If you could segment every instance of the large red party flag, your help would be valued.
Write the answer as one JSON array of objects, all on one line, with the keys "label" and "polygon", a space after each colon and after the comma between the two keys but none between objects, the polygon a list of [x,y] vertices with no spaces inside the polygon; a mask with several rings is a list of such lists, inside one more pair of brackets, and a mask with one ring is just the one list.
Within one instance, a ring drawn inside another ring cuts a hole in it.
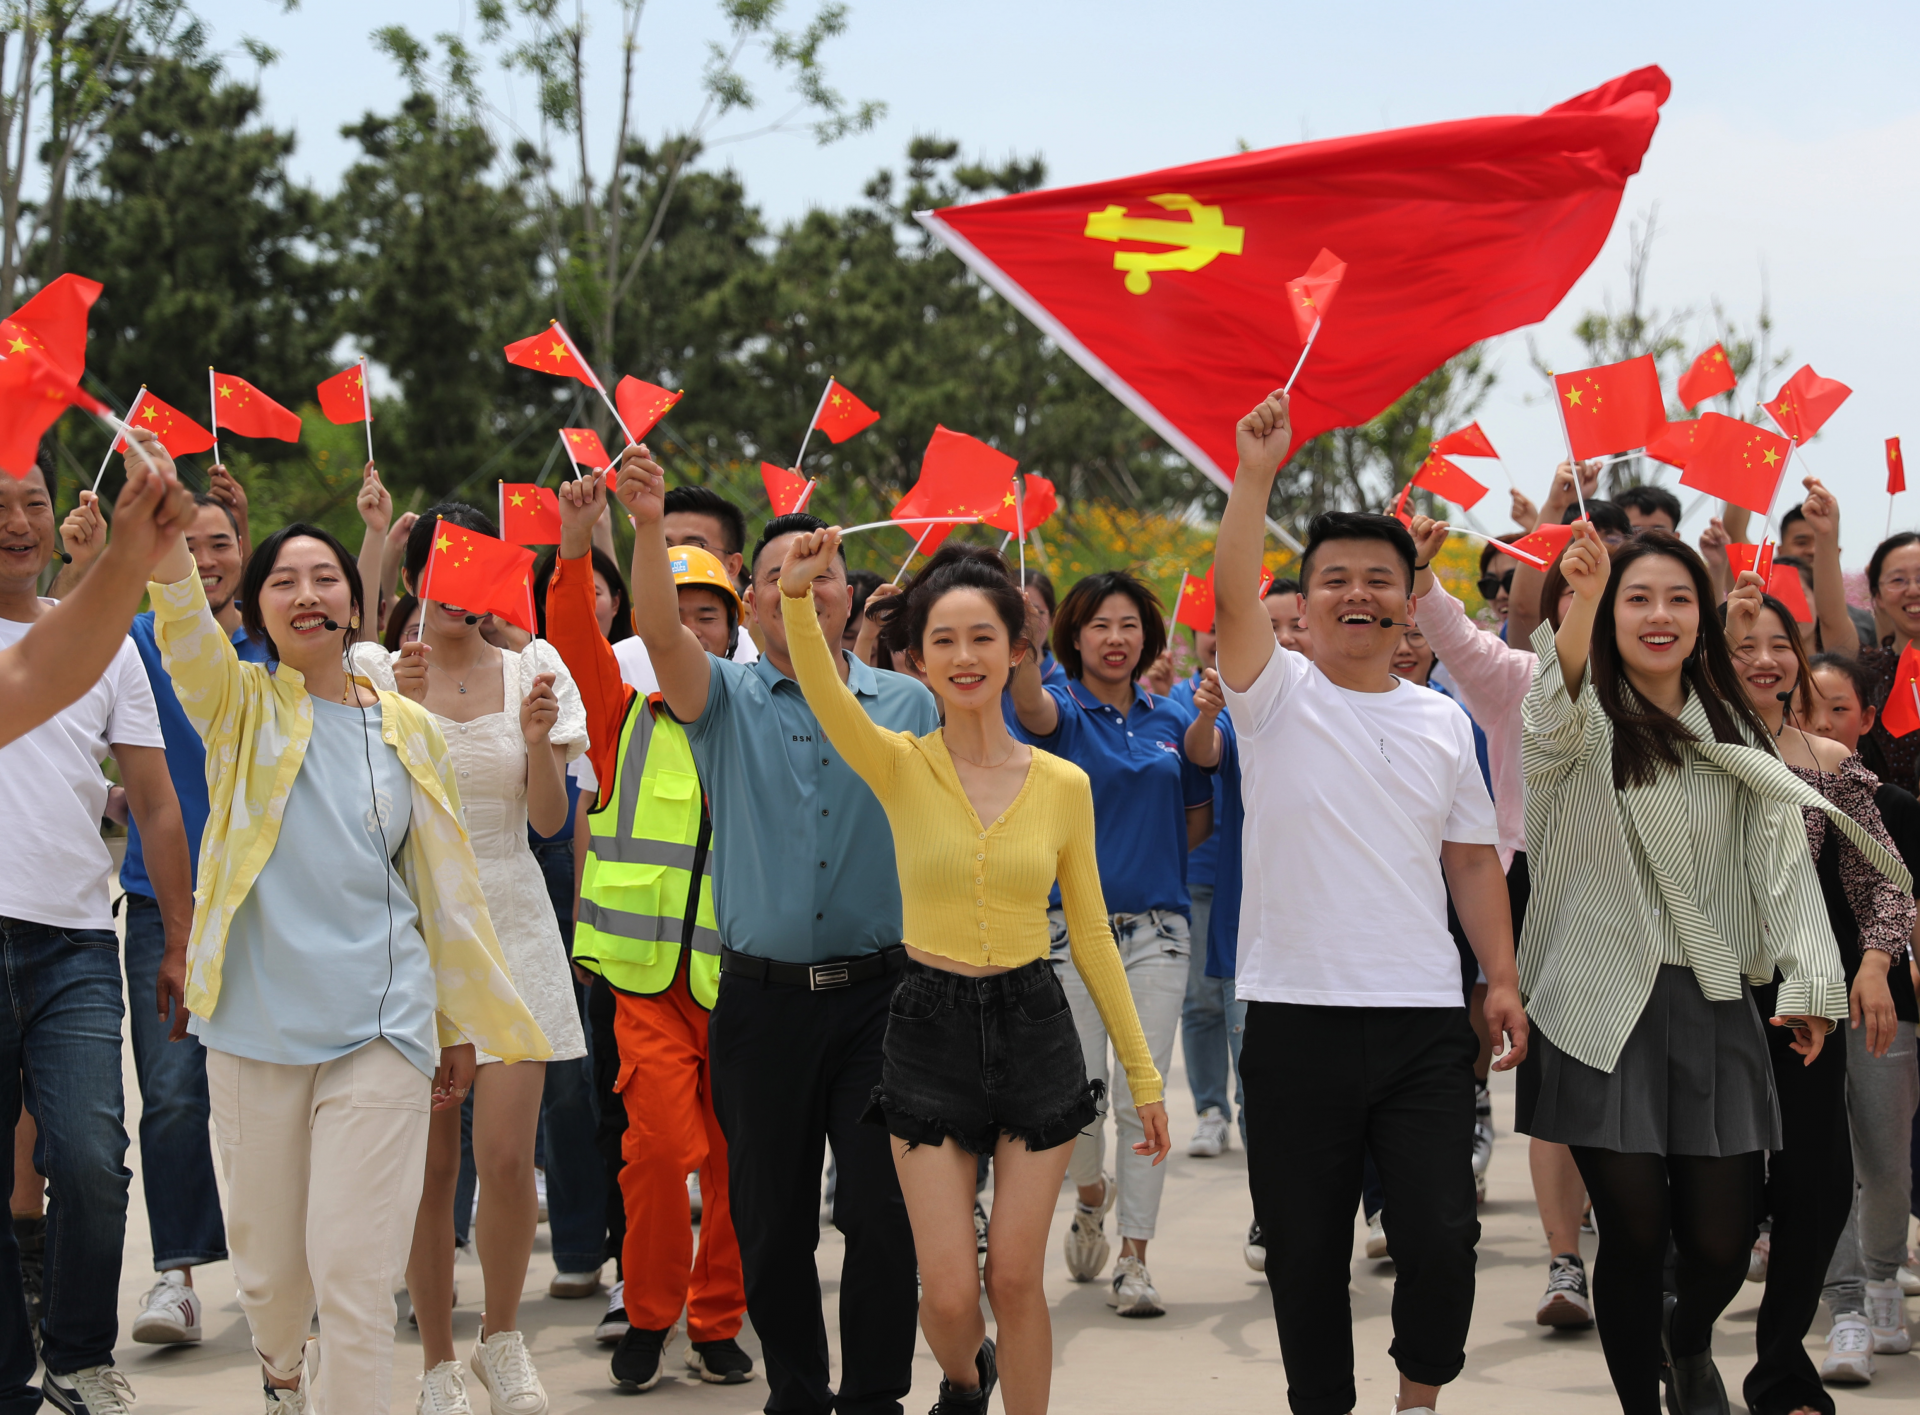
[{"label": "large red party flag", "polygon": [[220,431],[244,436],[270,438],[297,443],[303,431],[299,415],[268,397],[244,379],[215,372],[213,379],[214,392],[213,419]]},{"label": "large red party flag", "polygon": [[1653,357],[1646,355],[1622,362],[1553,376],[1560,411],[1574,459],[1582,460],[1643,448],[1666,427],[1664,403]]},{"label": "large red party flag", "polygon": [[840,444],[879,420],[880,414],[867,406],[849,390],[832,378],[812,424],[825,434],[833,443]]},{"label": "large red party flag", "polygon": [[1469,511],[1487,493],[1487,488],[1445,457],[1436,452],[1429,455],[1412,477],[1411,484],[1434,494]]},{"label": "large red party flag", "polygon": [[1057,510],[1058,500],[1055,485],[1046,477],[1029,474],[1018,479],[1018,484],[1023,488],[1017,518],[1011,496],[1004,496],[1000,508],[984,517],[985,524],[1007,531],[1023,533],[1043,524]]},{"label": "large red party flag", "polygon": [[317,387],[318,399],[323,415],[336,425],[367,421],[367,403],[361,367],[357,364],[321,382]]},{"label": "large red party flag", "polygon": [[562,428],[560,431],[566,451],[577,472],[579,468],[602,469],[611,467],[611,461],[596,431],[589,428]]},{"label": "large red party flag", "polygon": [[55,369],[69,375],[76,383],[84,370],[89,312],[104,288],[100,283],[70,272],[57,276],[14,312],[9,321],[20,328],[8,332],[6,347],[9,352],[19,353],[22,340],[38,347]]},{"label": "large red party flag", "polygon": [[799,507],[808,485],[807,480],[790,470],[763,461],[760,468],[764,485],[774,516],[788,515]]},{"label": "large red party flag", "polygon": [[1694,446],[1680,480],[1685,485],[1763,516],[1770,515],[1773,499],[1791,451],[1790,440],[1740,420],[1709,412],[1701,416]]},{"label": "large red party flag", "polygon": [[[211,432],[143,388],[126,420],[129,426],[152,431],[171,456],[176,457],[205,451],[212,448],[215,440]],[[126,451],[127,439],[122,437],[115,442],[115,451]]]},{"label": "large red party flag", "polygon": [[553,489],[536,485],[501,482],[499,490],[499,520],[504,541],[518,545],[553,545],[560,541],[562,528],[557,494]]},{"label": "large red party flag", "polygon": [[1811,440],[1828,419],[1850,395],[1852,390],[1844,384],[1817,375],[1809,365],[1804,365],[1787,380],[1773,401],[1762,404],[1783,433],[1794,442],[1803,444]]},{"label": "large red party flag", "polygon": [[1887,698],[1880,711],[1879,721],[1893,737],[1905,737],[1920,728],[1920,647],[1911,641],[1903,651],[1897,663],[1895,676]]},{"label": "large red party flag", "polygon": [[1338,319],[1326,321],[1315,343],[1314,372],[1291,395],[1294,446],[1332,428],[1364,424],[1451,356],[1481,339],[1546,319],[1597,254],[1609,233],[1628,177],[1638,170],[1670,86],[1658,68],[1646,68],[1534,116],[1480,118],[1258,151],[1082,186],[1030,192],[917,215],[919,221],[1188,460],[1225,488],[1236,464],[1235,422],[1284,380],[1305,343],[1286,286],[1326,248],[1349,263]]},{"label": "large red party flag", "polygon": [[[35,464],[40,442],[46,431],[67,407],[76,405],[105,416],[110,410],[77,387],[74,376],[56,367],[31,339],[22,340],[23,328],[10,320],[0,320],[0,346],[13,350],[0,355],[0,470],[16,478],[24,477]],[[27,342],[26,349],[12,349],[13,344]]]},{"label": "large red party flag", "polygon": [[1573,525],[1549,523],[1539,526],[1533,531],[1513,542],[1495,540],[1490,543],[1494,549],[1542,570],[1549,568],[1570,542],[1574,532]]},{"label": "large red party flag", "polygon": [[1347,265],[1323,247],[1303,276],[1287,282],[1286,289],[1297,332],[1303,344],[1311,338],[1338,291],[1347,271]]},{"label": "large red party flag", "polygon": [[505,358],[512,364],[555,375],[572,377],[592,387],[598,386],[593,374],[574,354],[567,339],[561,334],[556,322],[547,331],[514,342],[504,347]]},{"label": "large red party flag", "polygon": [[[918,482],[892,507],[891,518],[898,520],[919,516],[976,516],[981,518],[1013,506],[1013,477],[1018,461],[975,438],[937,425],[924,455]],[[908,526],[923,553],[932,554],[952,530],[951,524],[935,524],[923,527]]]},{"label": "large red party flag", "polygon": [[1690,409],[1711,396],[1732,391],[1738,384],[1731,364],[1721,344],[1716,343],[1696,358],[1677,381],[1677,393],[1682,404]]},{"label": "large red party flag", "polygon": [[615,390],[616,405],[629,437],[636,442],[645,436],[684,396],[683,391],[671,391],[629,375],[621,379]]},{"label": "large red party flag", "polygon": [[1906,486],[1900,440],[1898,436],[1886,439],[1887,489],[1890,496],[1906,490]]},{"label": "large red party flag", "polygon": [[531,550],[440,520],[423,574],[420,597],[480,614],[492,613],[532,634],[537,631],[531,584],[534,555]]},{"label": "large red party flag", "polygon": [[1647,457],[1684,470],[1691,458],[1697,436],[1703,424],[1700,418],[1667,423],[1664,429],[1646,444],[1645,450]]},{"label": "large red party flag", "polygon": [[1497,459],[1499,455],[1476,421],[1433,442],[1430,447],[1431,452],[1455,456],[1483,457]]},{"label": "large red party flag", "polygon": [[1183,576],[1174,615],[1175,625],[1184,625],[1198,632],[1213,632],[1216,611],[1213,568],[1211,564],[1204,577]]}]

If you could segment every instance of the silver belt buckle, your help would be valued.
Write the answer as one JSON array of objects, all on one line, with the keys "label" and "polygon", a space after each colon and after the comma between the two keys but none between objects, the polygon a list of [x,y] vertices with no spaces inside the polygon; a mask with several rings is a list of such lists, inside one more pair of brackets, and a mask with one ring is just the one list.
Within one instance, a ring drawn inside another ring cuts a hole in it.
[{"label": "silver belt buckle", "polygon": [[844,965],[811,965],[808,970],[810,991],[817,991],[847,986],[850,980],[848,968]]}]

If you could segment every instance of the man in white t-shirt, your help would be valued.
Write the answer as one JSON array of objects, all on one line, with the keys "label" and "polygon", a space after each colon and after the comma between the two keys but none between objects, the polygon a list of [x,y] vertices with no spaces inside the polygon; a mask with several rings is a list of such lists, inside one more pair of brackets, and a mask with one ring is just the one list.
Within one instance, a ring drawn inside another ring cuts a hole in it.
[{"label": "man in white t-shirt", "polygon": [[1248,1004],[1242,1059],[1250,1184],[1295,1415],[1346,1415],[1356,1404],[1348,1292],[1354,1216],[1367,1152],[1380,1176],[1396,1273],[1392,1354],[1400,1373],[1397,1412],[1432,1411],[1440,1387],[1460,1374],[1472,1306],[1477,1223],[1471,1161],[1477,1043],[1466,1014],[1461,957],[1447,928],[1448,893],[1488,982],[1486,1013],[1490,1034],[1511,1041],[1497,1068],[1510,1069],[1524,1054],[1528,1026],[1519,999],[1508,897],[1497,851],[1498,832],[1466,717],[1448,700],[1391,674],[1391,657],[1413,610],[1414,543],[1393,517],[1334,512],[1315,518],[1301,563],[1301,603],[1315,650],[1311,661],[1279,644],[1257,594],[1268,493],[1292,440],[1285,393],[1274,393],[1236,426],[1239,466],[1219,532],[1215,563],[1218,666],[1239,739],[1245,819],[1236,996]]},{"label": "man in white t-shirt", "polygon": [[[192,905],[192,865],[151,688],[134,642],[125,638],[104,676],[72,706],[0,749],[0,818],[8,827],[7,864],[0,872],[0,957],[6,1000],[0,1007],[0,1118],[11,1131],[25,1105],[40,1126],[35,1158],[49,1182],[50,1201],[43,1221],[17,1216],[0,1245],[0,1287],[15,1295],[1,1304],[0,1406],[6,1410],[39,1403],[28,1320],[37,1319],[47,1373],[43,1392],[51,1409],[109,1409],[106,1392],[122,1378],[112,1372],[128,1193],[121,1044],[125,1000],[110,895],[112,860],[99,830],[110,787],[99,764],[112,754],[146,845],[148,867],[163,914],[172,971],[162,964],[161,991],[181,992]],[[55,603],[38,597],[37,586],[56,549],[49,456],[20,479],[0,474],[0,650],[22,640]],[[21,1304],[23,1250],[30,1269],[44,1253],[44,1309],[32,1313]],[[0,1144],[0,1174],[12,1191],[14,1146]],[[132,1006],[154,1008],[155,996],[131,998]]]}]

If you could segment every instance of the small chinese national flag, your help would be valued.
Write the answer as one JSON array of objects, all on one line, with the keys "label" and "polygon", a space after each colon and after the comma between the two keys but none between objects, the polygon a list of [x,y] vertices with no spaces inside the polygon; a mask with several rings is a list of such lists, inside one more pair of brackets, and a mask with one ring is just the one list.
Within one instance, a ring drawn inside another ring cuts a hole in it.
[{"label": "small chinese national flag", "polygon": [[1893,737],[1905,737],[1920,728],[1920,647],[1911,641],[1898,660],[1894,681],[1880,713],[1880,722]]},{"label": "small chinese national flag", "polygon": [[1486,493],[1488,489],[1440,453],[1432,453],[1414,474],[1411,484],[1434,494],[1469,511]]},{"label": "small chinese national flag", "polygon": [[1763,405],[1784,434],[1796,443],[1804,444],[1813,438],[1824,424],[1850,395],[1852,390],[1844,384],[1817,375],[1809,365],[1804,365],[1787,380],[1774,400]]},{"label": "small chinese national flag", "polygon": [[1289,305],[1295,321],[1297,333],[1303,344],[1308,340],[1332,303],[1348,267],[1327,249],[1322,248],[1306,272],[1295,280],[1285,282]]},{"label": "small chinese national flag", "polygon": [[1197,633],[1213,631],[1216,612],[1212,565],[1203,577],[1185,576],[1180,590],[1179,601],[1175,608],[1174,623],[1194,629]]},{"label": "small chinese national flag", "polygon": [[761,464],[761,473],[770,504],[775,516],[786,515],[798,509],[809,485],[806,480],[794,472],[764,461]]},{"label": "small chinese national flag", "polygon": [[[1012,506],[1012,480],[1018,461],[974,438],[937,425],[924,455],[919,480],[892,508],[891,517],[898,520],[919,516],[974,516],[982,518]],[[932,554],[950,533],[952,524],[903,527],[915,536],[923,553]]]},{"label": "small chinese national flag", "polygon": [[1573,458],[1582,460],[1643,448],[1666,427],[1664,403],[1653,358],[1645,355],[1631,360],[1554,376],[1554,383]]},{"label": "small chinese national flag", "polygon": [[1721,344],[1716,343],[1696,358],[1677,381],[1677,393],[1682,404],[1690,409],[1711,396],[1731,391],[1738,385],[1731,364]]},{"label": "small chinese national flag", "polygon": [[1906,490],[1906,485],[1899,436],[1886,439],[1887,489],[1890,496]]},{"label": "small chinese national flag", "polygon": [[1730,543],[1727,548],[1731,573],[1736,580],[1742,573],[1757,572],[1763,580],[1768,579],[1773,568],[1773,549],[1771,545],[1757,546],[1746,543]]},{"label": "small chinese national flag", "polygon": [[813,425],[837,445],[865,429],[879,419],[880,414],[868,407],[849,390],[832,378]]},{"label": "small chinese national flag", "polygon": [[1044,523],[1057,509],[1057,494],[1053,483],[1044,476],[1028,475],[1018,480],[1023,489],[1017,520],[1011,490],[1003,495],[1000,509],[984,517],[985,524],[1007,531],[1018,533],[1029,531]]},{"label": "small chinese national flag", "polygon": [[529,633],[537,633],[531,584],[534,556],[532,551],[441,520],[437,523],[435,538],[423,573],[421,597],[478,614],[492,613]]},{"label": "small chinese national flag", "polygon": [[4,349],[10,354],[23,352],[23,340],[38,348],[54,368],[70,376],[77,382],[84,369],[89,311],[104,288],[100,283],[70,272],[54,278],[10,316],[10,323],[18,328],[8,330]]},{"label": "small chinese national flag", "polygon": [[[154,432],[169,454],[175,457],[209,450],[214,444],[213,433],[143,389],[127,419],[129,427],[144,428]],[[123,436],[116,441],[115,450],[124,451],[128,443]]]},{"label": "small chinese national flag", "polygon": [[1645,452],[1650,458],[1684,470],[1690,461],[1702,420],[1695,419],[1668,423],[1663,431],[1646,444]]},{"label": "small chinese national flag", "polygon": [[627,375],[621,379],[615,390],[616,405],[629,436],[636,442],[645,436],[684,396],[682,391],[671,391]]},{"label": "small chinese national flag", "polygon": [[1549,568],[1569,543],[1573,535],[1573,525],[1548,523],[1540,526],[1514,542],[1491,541],[1494,549],[1542,570]]},{"label": "small chinese national flag", "polygon": [[1774,565],[1772,544],[1758,547],[1749,544],[1735,543],[1727,547],[1731,571],[1735,578],[1744,573],[1756,572],[1765,583],[1765,593],[1782,602],[1798,623],[1812,623],[1815,615],[1806,600],[1804,586],[1800,575],[1794,565]]},{"label": "small chinese national flag", "polygon": [[271,438],[298,443],[302,430],[299,415],[265,395],[243,378],[215,372],[214,379],[213,421],[221,431],[243,436]]},{"label": "small chinese national flag", "polygon": [[1791,443],[1784,437],[1724,415],[1709,412],[1701,416],[1688,463],[1680,479],[1682,484],[1764,516],[1769,515],[1777,486],[1791,451]]},{"label": "small chinese national flag", "polygon": [[572,377],[591,386],[597,386],[591,372],[574,355],[555,322],[546,332],[511,343],[504,348],[505,357],[512,364],[555,375]]},{"label": "small chinese national flag", "polygon": [[1391,514],[1405,525],[1411,528],[1412,516],[1404,509],[1409,494],[1412,488],[1412,480],[1403,485],[1391,509]]},{"label": "small chinese national flag", "polygon": [[1454,456],[1495,458],[1499,455],[1476,421],[1465,427],[1443,437],[1431,445],[1432,452]]},{"label": "small chinese national flag", "polygon": [[562,428],[561,433],[565,449],[577,472],[579,468],[602,469],[611,466],[611,461],[597,433],[590,428]]},{"label": "small chinese national flag", "polygon": [[503,540],[518,545],[553,545],[560,541],[562,528],[557,494],[553,489],[534,485],[501,482],[499,508]]},{"label": "small chinese national flag", "polygon": [[367,421],[367,402],[363,385],[361,368],[356,365],[322,381],[316,388],[322,413],[333,423],[341,424]]}]

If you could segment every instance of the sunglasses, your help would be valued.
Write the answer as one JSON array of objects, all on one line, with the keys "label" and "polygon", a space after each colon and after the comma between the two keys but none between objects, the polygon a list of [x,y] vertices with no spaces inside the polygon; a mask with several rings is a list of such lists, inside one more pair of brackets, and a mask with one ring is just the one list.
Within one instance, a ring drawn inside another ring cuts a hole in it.
[{"label": "sunglasses", "polygon": [[1510,591],[1515,572],[1510,569],[1499,575],[1488,574],[1481,577],[1476,586],[1483,599],[1492,600],[1502,590]]}]

